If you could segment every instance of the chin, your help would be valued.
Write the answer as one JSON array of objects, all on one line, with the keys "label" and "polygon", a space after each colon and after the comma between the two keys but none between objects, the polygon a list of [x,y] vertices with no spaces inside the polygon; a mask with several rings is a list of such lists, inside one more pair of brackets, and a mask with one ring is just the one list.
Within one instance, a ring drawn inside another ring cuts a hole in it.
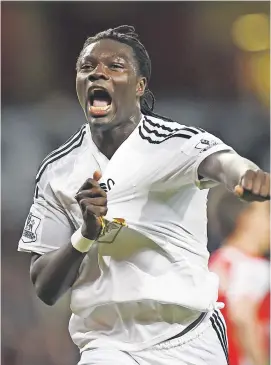
[{"label": "chin", "polygon": [[115,115],[110,115],[111,114],[103,116],[96,117],[98,116],[89,115],[88,117],[88,121],[90,125],[96,128],[99,128],[103,130],[110,129],[115,123],[114,124]]}]

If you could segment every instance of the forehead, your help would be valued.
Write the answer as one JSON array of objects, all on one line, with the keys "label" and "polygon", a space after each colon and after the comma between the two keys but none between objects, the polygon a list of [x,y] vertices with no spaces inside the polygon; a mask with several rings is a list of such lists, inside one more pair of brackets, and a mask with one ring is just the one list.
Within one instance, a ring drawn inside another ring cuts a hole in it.
[{"label": "forehead", "polygon": [[126,60],[131,62],[135,62],[135,58],[133,50],[129,45],[114,40],[108,39],[103,39],[98,41],[87,46],[84,50],[82,54],[82,58],[91,57],[99,58],[108,57],[123,58]]}]

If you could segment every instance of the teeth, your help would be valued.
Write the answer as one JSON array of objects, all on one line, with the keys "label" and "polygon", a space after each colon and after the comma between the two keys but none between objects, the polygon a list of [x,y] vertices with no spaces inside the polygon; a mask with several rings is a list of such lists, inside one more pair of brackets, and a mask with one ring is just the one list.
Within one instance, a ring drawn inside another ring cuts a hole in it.
[{"label": "teeth", "polygon": [[107,113],[110,109],[111,106],[110,105],[108,106],[102,106],[104,107],[100,106],[101,107],[91,105],[89,108],[90,113],[98,115],[103,115]]},{"label": "teeth", "polygon": [[97,106],[91,106],[92,111],[93,110],[97,110],[106,111],[108,109],[109,109],[110,106],[103,106],[105,107]]}]

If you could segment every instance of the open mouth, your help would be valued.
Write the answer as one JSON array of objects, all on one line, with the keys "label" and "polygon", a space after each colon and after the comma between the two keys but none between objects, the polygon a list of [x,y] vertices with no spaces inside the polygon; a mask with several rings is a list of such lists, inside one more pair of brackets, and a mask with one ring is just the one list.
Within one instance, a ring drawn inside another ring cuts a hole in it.
[{"label": "open mouth", "polygon": [[95,116],[103,116],[107,114],[111,108],[112,104],[112,99],[110,95],[107,91],[106,89],[100,88],[95,88],[90,91],[88,102],[89,108],[90,113]]}]

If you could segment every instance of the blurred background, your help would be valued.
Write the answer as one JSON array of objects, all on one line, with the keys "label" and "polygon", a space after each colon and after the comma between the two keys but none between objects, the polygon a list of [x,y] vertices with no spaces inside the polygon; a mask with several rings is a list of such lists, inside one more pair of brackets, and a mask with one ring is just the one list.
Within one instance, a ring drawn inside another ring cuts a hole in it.
[{"label": "blurred background", "polygon": [[[68,294],[53,308],[47,307],[35,298],[29,279],[29,255],[15,252],[33,196],[35,175],[39,164],[46,155],[61,144],[86,121],[77,99],[75,89],[75,62],[86,38],[102,30],[123,24],[134,25],[151,57],[153,70],[150,88],[157,98],[156,111],[186,124],[199,126],[214,134],[235,148],[237,152],[252,160],[265,170],[270,172],[270,15],[269,2],[255,1],[206,2],[202,1],[180,2],[104,2],[63,2],[1,2],[2,81],[2,160],[2,364],[7,365],[74,365],[79,357],[68,335],[69,301]],[[263,220],[250,220],[250,239],[255,241],[247,252],[244,243],[247,239],[248,218],[247,206],[232,198],[221,188],[214,188],[209,197],[209,251],[214,254],[222,252],[217,248],[233,246],[236,254],[221,255],[224,264],[214,266],[230,268],[241,261],[253,266],[252,257],[261,262],[263,269],[255,285],[262,288],[256,306],[269,296],[269,262],[266,258],[269,250],[269,206],[263,211]],[[242,365],[255,364],[257,355],[249,354],[243,348],[242,353]],[[269,328],[269,307],[264,326]],[[229,300],[232,304],[237,296],[231,294]],[[243,224],[237,222],[244,213]],[[226,295],[227,291],[224,286],[221,295]],[[247,316],[241,323],[243,331]],[[231,277],[225,287],[231,287]],[[215,262],[221,262],[218,254]],[[241,365],[237,360],[232,365]],[[241,294],[247,298],[250,293]],[[240,325],[240,315],[237,321]]]}]

